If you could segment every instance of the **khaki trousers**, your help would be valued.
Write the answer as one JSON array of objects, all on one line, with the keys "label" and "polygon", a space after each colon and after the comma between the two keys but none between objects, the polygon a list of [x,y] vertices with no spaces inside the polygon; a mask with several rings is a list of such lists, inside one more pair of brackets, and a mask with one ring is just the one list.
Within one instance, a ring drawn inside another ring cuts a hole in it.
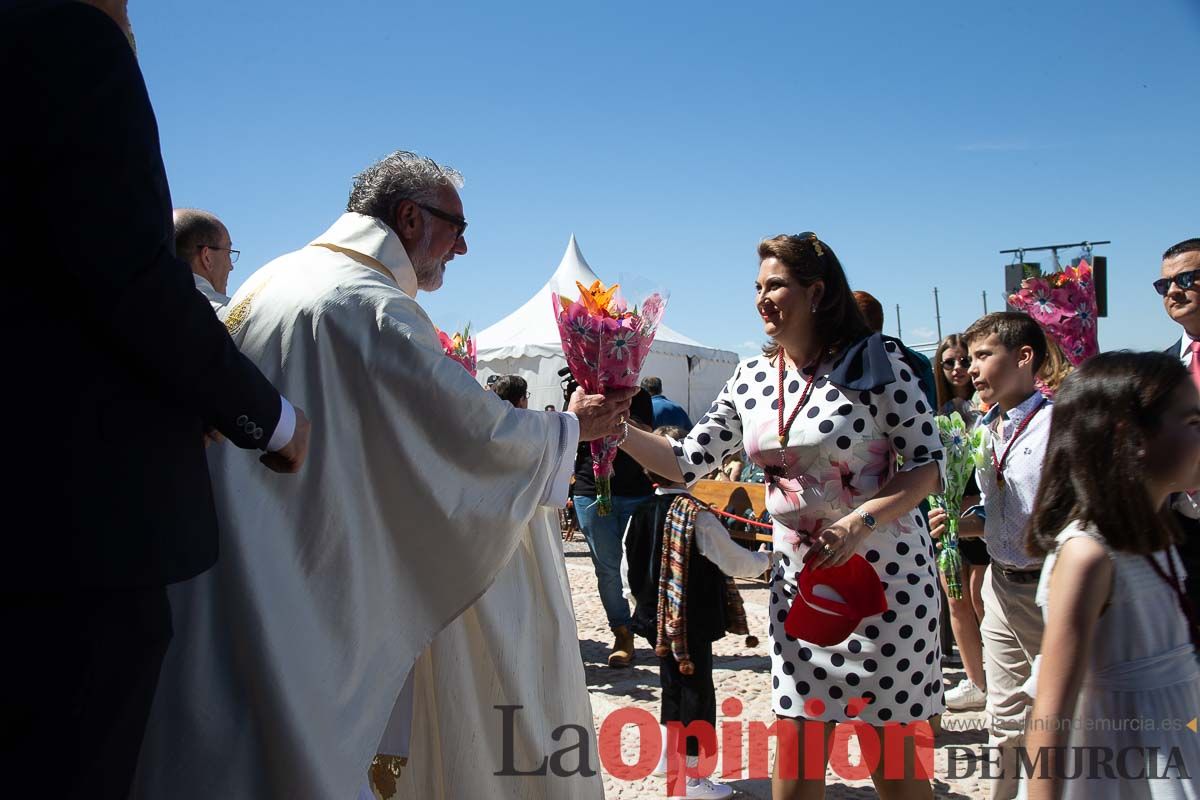
[{"label": "khaki trousers", "polygon": [[1000,750],[989,754],[993,763],[992,774],[998,776],[993,780],[989,796],[993,800],[1014,800],[1018,791],[1017,749],[1023,745],[1027,718],[1033,700],[1021,689],[1030,676],[1033,661],[1040,651],[1044,624],[1041,612],[1035,601],[1037,582],[1019,582],[1009,578],[993,566],[989,566],[984,577],[982,592],[984,615],[981,625],[984,667],[987,683],[987,713],[989,720],[989,746]]}]

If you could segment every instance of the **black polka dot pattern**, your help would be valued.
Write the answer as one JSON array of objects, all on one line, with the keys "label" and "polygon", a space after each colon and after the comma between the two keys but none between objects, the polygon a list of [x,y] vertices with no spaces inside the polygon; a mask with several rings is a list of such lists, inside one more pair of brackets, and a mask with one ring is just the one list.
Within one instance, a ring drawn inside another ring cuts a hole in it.
[{"label": "black polka dot pattern", "polygon": [[[939,597],[936,593],[932,543],[917,510],[869,534],[858,550],[879,576],[888,604],[887,612],[863,620],[851,636],[838,645],[823,647],[789,637],[783,626],[797,594],[795,581],[806,547],[789,545],[786,535],[842,518],[880,491],[901,455],[904,470],[941,462],[941,445],[917,380],[893,346],[888,350],[894,381],[881,386],[847,388],[829,379],[832,364],[819,366],[807,404],[795,417],[788,433],[788,449],[781,460],[777,430],[780,404],[786,419],[793,415],[810,374],[788,369],[781,387],[775,363],[760,356],[742,363],[702,421],[672,449],[689,484],[714,470],[725,456],[744,447],[750,461],[777,470],[783,462],[785,479],[796,482],[785,492],[768,483],[767,503],[775,522],[775,548],[788,558],[788,569],[774,572],[769,622],[773,702],[776,713],[833,721],[856,719],[875,725],[924,719],[943,710],[938,639]],[[852,363],[847,365],[849,380],[856,380]]]}]

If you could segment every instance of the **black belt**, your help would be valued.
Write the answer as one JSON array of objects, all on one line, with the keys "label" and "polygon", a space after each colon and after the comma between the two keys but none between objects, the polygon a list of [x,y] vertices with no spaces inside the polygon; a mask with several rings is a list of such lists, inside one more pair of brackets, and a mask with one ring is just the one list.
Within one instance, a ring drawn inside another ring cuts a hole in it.
[{"label": "black belt", "polygon": [[1033,569],[1018,569],[1004,566],[994,561],[992,563],[993,569],[998,572],[1011,582],[1023,584],[1036,583],[1039,579],[1042,571],[1040,566]]}]

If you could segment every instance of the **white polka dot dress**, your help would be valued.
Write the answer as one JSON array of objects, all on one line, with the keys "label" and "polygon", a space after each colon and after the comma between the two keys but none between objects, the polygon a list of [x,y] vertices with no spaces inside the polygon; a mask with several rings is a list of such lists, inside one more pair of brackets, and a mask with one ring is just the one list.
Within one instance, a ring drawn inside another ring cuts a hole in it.
[{"label": "white polka dot dress", "polygon": [[[903,459],[902,471],[943,460],[941,443],[920,383],[893,343],[877,336],[818,367],[811,396],[790,427],[787,448],[781,453],[778,431],[778,367],[762,355],[742,362],[708,413],[674,450],[689,484],[715,470],[725,455],[743,445],[750,459],[767,470],[767,506],[774,520],[774,548],[785,555],[772,577],[769,634],[772,641],[773,706],[778,715],[832,721],[859,720],[873,725],[924,720],[943,711],[939,625],[940,602],[933,545],[920,511],[916,509],[890,524],[881,525],[862,542],[857,552],[875,568],[884,586],[889,608],[884,614],[864,619],[848,640],[827,648],[788,637],[783,624],[796,593],[796,578],[808,546],[803,542],[874,496],[896,472],[896,455]],[[788,370],[783,381],[785,420],[798,403],[810,373]],[[870,387],[882,374],[893,380],[881,385]]]}]

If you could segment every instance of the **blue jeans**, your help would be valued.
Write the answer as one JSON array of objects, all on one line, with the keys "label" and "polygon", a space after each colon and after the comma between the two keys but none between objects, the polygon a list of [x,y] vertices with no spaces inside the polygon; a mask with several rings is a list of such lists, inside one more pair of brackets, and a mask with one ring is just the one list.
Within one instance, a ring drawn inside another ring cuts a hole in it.
[{"label": "blue jeans", "polygon": [[612,497],[612,512],[606,516],[597,515],[596,498],[577,496],[574,501],[579,524],[589,547],[597,579],[600,598],[605,610],[610,628],[628,626],[631,621],[629,605],[623,593],[620,569],[623,550],[623,537],[630,517],[635,508],[650,497]]}]

